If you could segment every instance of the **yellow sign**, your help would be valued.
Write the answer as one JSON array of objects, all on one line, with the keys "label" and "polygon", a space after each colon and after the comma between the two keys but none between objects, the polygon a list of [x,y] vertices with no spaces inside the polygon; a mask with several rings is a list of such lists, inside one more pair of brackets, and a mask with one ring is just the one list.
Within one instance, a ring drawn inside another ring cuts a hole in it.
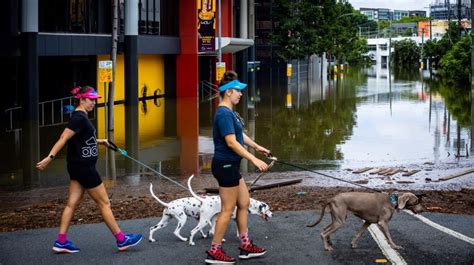
[{"label": "yellow sign", "polygon": [[292,108],[292,95],[291,93],[287,93],[286,100],[286,107],[288,108]]},{"label": "yellow sign", "polygon": [[102,83],[103,82],[112,82],[112,61],[99,61],[99,62],[98,81]]},{"label": "yellow sign", "polygon": [[291,77],[292,75],[292,64],[287,64],[287,77]]},{"label": "yellow sign", "polygon": [[216,81],[219,82],[221,81],[226,70],[226,67],[225,62],[217,62],[216,65]]}]

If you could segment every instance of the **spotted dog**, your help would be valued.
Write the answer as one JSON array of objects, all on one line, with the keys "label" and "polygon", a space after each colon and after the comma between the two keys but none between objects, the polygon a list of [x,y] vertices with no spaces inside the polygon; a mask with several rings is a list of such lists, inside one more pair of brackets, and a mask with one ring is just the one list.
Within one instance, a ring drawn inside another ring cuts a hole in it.
[{"label": "spotted dog", "polygon": [[[161,204],[165,207],[160,221],[157,225],[150,227],[149,241],[154,242],[156,241],[153,237],[154,232],[158,230],[167,226],[171,218],[177,219],[178,223],[174,233],[179,239],[183,241],[187,241],[187,238],[180,235],[180,231],[187,221],[187,217],[191,217],[199,220],[200,214],[200,209],[202,202],[194,197],[188,197],[177,199],[168,203],[161,200],[154,194],[153,189],[153,185],[154,184],[150,183],[150,192],[153,197]],[[201,229],[200,232],[204,238],[208,236]]]},{"label": "spotted dog", "polygon": [[[201,197],[196,194],[192,189],[191,185],[191,181],[194,176],[192,175],[188,180],[188,188],[191,193],[195,199],[199,200],[201,204],[199,216],[200,216],[199,221],[196,227],[191,231],[191,235],[189,239],[189,245],[195,245],[193,239],[195,234],[200,230],[202,234],[202,229],[206,227],[209,223],[211,227],[210,233],[214,234],[215,225],[218,214],[221,208],[221,202],[219,196],[209,196]],[[263,202],[250,198],[250,204],[248,210],[250,214],[260,215],[266,222],[272,215],[269,205]],[[233,217],[235,219],[235,209]]]}]

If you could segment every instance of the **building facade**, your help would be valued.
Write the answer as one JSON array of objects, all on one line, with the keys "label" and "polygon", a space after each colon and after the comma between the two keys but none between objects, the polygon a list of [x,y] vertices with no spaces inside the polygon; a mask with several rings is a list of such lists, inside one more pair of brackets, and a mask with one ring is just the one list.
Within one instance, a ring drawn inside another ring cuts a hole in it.
[{"label": "building facade", "polygon": [[[106,137],[106,103],[109,93],[109,83],[99,80],[99,62],[109,60],[112,49],[112,0],[5,0],[0,5],[2,21],[0,25],[0,64],[5,71],[0,72],[6,88],[0,105],[5,112],[0,132],[1,148],[15,151],[7,157],[0,169],[0,182],[8,184],[40,185],[46,181],[35,168],[36,162],[48,152],[56,139],[47,135],[53,134],[59,136],[69,116],[63,109],[70,101],[70,90],[77,85],[92,85],[104,97],[98,101],[97,110],[91,117],[99,138]],[[155,146],[158,139],[169,137],[178,140],[176,155],[180,157],[181,172],[199,173],[198,141],[199,133],[199,82],[216,83],[217,41],[217,15],[216,0],[119,0],[118,48],[114,86],[115,142],[126,149],[131,157],[142,158],[144,162],[156,163],[162,158],[162,153],[146,146]],[[236,23],[248,28],[248,12],[240,12],[242,6],[235,6],[234,0],[222,0],[221,12],[222,52],[221,60],[226,63],[227,69],[234,69],[237,63],[234,54],[253,45],[253,39],[237,36]],[[200,26],[210,24],[212,29],[207,44],[212,49],[204,54],[198,44],[203,42]],[[136,173],[139,169],[128,160],[116,165],[129,173]],[[164,104],[171,101],[176,103]]]}]

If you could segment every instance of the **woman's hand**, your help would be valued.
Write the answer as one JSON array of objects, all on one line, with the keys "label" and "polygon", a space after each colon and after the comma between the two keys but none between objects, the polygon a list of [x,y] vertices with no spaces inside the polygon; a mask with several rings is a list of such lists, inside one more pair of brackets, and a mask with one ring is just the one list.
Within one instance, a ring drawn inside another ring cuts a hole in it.
[{"label": "woman's hand", "polygon": [[109,146],[109,143],[107,139],[97,139],[97,143],[103,145],[107,147]]},{"label": "woman's hand", "polygon": [[270,150],[267,149],[259,145],[256,145],[255,149],[254,147],[254,150],[263,155],[267,157],[271,156],[271,154]]},{"label": "woman's hand", "polygon": [[256,158],[251,161],[259,170],[263,172],[268,170],[268,165],[264,162],[261,160],[257,158]]},{"label": "woman's hand", "polygon": [[36,164],[36,168],[40,170],[44,170],[49,164],[53,159],[48,156]]}]

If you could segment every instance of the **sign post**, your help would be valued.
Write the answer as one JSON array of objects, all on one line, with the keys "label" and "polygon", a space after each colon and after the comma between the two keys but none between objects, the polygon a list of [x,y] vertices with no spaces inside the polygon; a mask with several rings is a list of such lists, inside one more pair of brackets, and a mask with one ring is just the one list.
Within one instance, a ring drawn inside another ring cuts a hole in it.
[{"label": "sign post", "polygon": [[219,82],[221,81],[226,70],[226,66],[225,62],[217,62],[216,65],[216,82],[220,83]]},{"label": "sign post", "polygon": [[[98,74],[98,81],[103,83],[104,85],[104,126],[104,139],[107,139],[108,124],[107,121],[107,84],[113,81],[112,78],[112,71],[113,63],[110,59],[105,61],[99,61]],[[108,167],[107,163],[108,159],[108,152],[106,152],[106,174],[108,177],[108,171],[107,173]]]}]

